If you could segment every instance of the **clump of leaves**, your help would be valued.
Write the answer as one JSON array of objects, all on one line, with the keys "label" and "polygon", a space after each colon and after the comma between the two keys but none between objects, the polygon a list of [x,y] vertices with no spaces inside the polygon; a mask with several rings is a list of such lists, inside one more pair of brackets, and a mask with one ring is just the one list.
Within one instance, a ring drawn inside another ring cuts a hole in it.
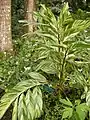
[{"label": "clump of leaves", "polygon": [[[37,87],[39,86],[46,83],[46,77],[49,81],[51,88],[55,91],[51,92],[56,96],[57,100],[58,106],[60,105],[60,114],[57,114],[56,116],[60,118],[61,120],[61,113],[62,107],[64,107],[64,110],[62,115],[62,119],[69,119],[74,118],[72,114],[74,112],[75,117],[76,119],[78,115],[78,119],[83,120],[87,117],[87,113],[89,110],[88,108],[90,100],[89,93],[89,87],[90,83],[89,78],[89,70],[88,66],[90,63],[90,58],[88,52],[90,52],[90,42],[88,42],[85,36],[82,40],[81,35],[90,25],[90,21],[88,20],[78,20],[74,19],[69,11],[69,9],[68,4],[65,4],[59,16],[56,18],[49,8],[46,8],[43,4],[42,7],[42,11],[34,13],[36,18],[39,23],[37,23],[38,27],[37,31],[35,31],[34,35],[35,35],[34,39],[29,42],[30,41],[26,41],[28,48],[25,47],[26,43],[21,49],[18,59],[18,62],[15,62],[17,66],[16,68],[18,67],[14,73],[19,73],[18,71],[20,67],[20,74],[18,75],[18,79],[21,82],[7,90],[5,94],[1,99],[0,108],[1,117],[3,116],[5,112],[11,104],[15,101],[13,112],[13,120],[21,119],[25,120],[25,118],[32,120],[38,117],[40,117],[40,114],[42,110],[42,103],[41,92],[39,88]],[[75,103],[76,99],[81,99],[81,96],[83,92],[84,97],[82,97],[81,103],[80,103],[75,106]],[[62,106],[61,106],[60,102],[65,104],[65,102],[70,104],[68,105],[70,106],[66,107]],[[54,113],[53,116],[48,117],[54,119],[55,119],[55,115]],[[54,100],[56,110],[57,108],[58,110],[57,105]],[[78,95],[76,95],[75,90],[76,90]],[[67,97],[68,96],[68,100],[65,100]],[[86,73],[86,69],[87,71],[88,69],[87,74]],[[74,91],[71,93],[72,89]],[[41,101],[41,104],[38,103]],[[30,108],[27,107],[30,105]],[[32,109],[32,112],[29,110]],[[60,99],[62,98],[63,100]]]},{"label": "clump of leaves", "polygon": [[86,117],[89,110],[89,107],[85,104],[87,103],[81,103],[80,105],[80,100],[76,100],[74,106],[68,98],[66,99],[68,100],[64,99],[60,99],[60,101],[64,106],[63,105],[64,108],[62,116],[62,120],[68,118],[68,120],[85,120]]},{"label": "clump of leaves", "polygon": [[[36,118],[40,117],[42,110],[42,94],[40,89],[41,88],[37,87],[43,84],[47,83],[45,78],[40,74],[38,73],[32,73],[34,72],[30,73],[30,75],[32,79],[27,80],[19,82],[18,84],[11,89],[7,90],[7,91],[3,97],[1,98],[0,107],[0,120],[4,114],[11,104],[14,102],[14,106],[12,116],[12,120],[18,120],[16,119],[22,120],[27,119],[25,118],[32,120],[35,118]],[[32,90],[29,89],[32,88]]]},{"label": "clump of leaves", "polygon": [[42,93],[40,87],[40,86],[46,84],[47,82],[45,77],[40,74],[36,72],[33,72],[33,69],[34,63],[31,57],[33,52],[34,52],[33,40],[30,43],[30,41],[26,39],[25,44],[23,44],[23,45],[19,43],[18,45],[19,45],[18,53],[16,53],[15,57],[14,55],[12,56],[8,55],[5,57],[3,53],[3,59],[0,59],[1,62],[0,63],[1,64],[0,67],[0,88],[4,90],[5,91],[3,96],[2,97],[0,101],[0,119],[1,119],[7,110],[11,105],[11,103],[13,107],[12,120],[22,119],[20,120],[28,119],[32,120],[36,118],[40,117],[40,116],[42,112],[42,107],[43,103],[42,98]]},{"label": "clump of leaves", "polygon": [[[86,39],[80,39],[81,32],[82,32],[90,26],[90,21],[88,20],[78,20],[74,19],[68,9],[69,9],[68,4],[65,4],[65,5],[58,18],[56,18],[49,8],[46,8],[43,4],[42,7],[42,11],[38,12],[40,13],[35,13],[39,22],[41,23],[38,27],[39,29],[34,33],[40,38],[36,40],[38,44],[37,48],[35,50],[35,54],[33,55],[37,55],[37,57],[36,61],[38,61],[39,59],[40,63],[36,66],[36,71],[42,70],[43,71],[48,74],[56,74],[58,78],[57,82],[63,86],[63,84],[68,80],[68,76],[70,79],[67,69],[68,68],[72,69],[72,72],[73,74],[76,68],[76,72],[79,67],[78,66],[78,65],[83,64],[89,64],[89,58],[87,59],[86,60],[84,56],[80,56],[80,54],[84,53],[86,51],[86,53],[88,54],[90,46],[89,40],[88,43]],[[86,50],[87,50],[88,48],[88,53]]]},{"label": "clump of leaves", "polygon": [[[87,74],[89,75],[89,67],[90,61],[89,57],[90,47],[90,42],[85,35],[85,31],[90,25],[90,20],[74,19],[69,11],[68,3],[67,5],[66,3],[60,14],[57,18],[54,15],[49,8],[46,8],[43,4],[41,10],[39,13],[35,13],[35,15],[40,24],[38,25],[38,29],[35,33],[35,35],[37,35],[39,39],[37,39],[38,45],[36,49],[35,50],[35,54],[33,55],[37,55],[37,57],[36,61],[39,61],[39,63],[36,67],[36,71],[40,71],[40,70],[48,74],[48,75],[52,74],[56,76],[56,79],[52,79],[51,84],[54,86],[52,86],[57,92],[59,97],[61,95],[65,98],[68,96],[74,103],[76,99],[81,99],[81,96],[84,91],[85,86],[89,86],[88,83],[89,76],[87,76]],[[82,101],[81,106],[85,103],[85,97]],[[76,91],[78,95],[76,95],[75,91]],[[73,89],[73,93],[72,91]],[[69,92],[69,96],[68,94]],[[84,99],[84,103],[83,102]]]}]

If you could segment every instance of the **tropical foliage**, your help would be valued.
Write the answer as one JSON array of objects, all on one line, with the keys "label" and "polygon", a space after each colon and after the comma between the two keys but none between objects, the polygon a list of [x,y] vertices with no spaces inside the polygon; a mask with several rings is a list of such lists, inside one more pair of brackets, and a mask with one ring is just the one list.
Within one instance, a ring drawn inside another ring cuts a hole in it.
[{"label": "tropical foliage", "polygon": [[12,104],[13,108],[12,116],[12,120],[33,120],[40,117],[40,119],[47,120],[51,120],[49,119],[56,120],[60,119],[63,120],[89,120],[90,116],[89,117],[90,107],[90,50],[90,46],[89,33],[90,21],[87,17],[87,20],[79,18],[73,14],[70,13],[68,3],[66,3],[61,11],[59,16],[55,16],[51,10],[43,5],[42,6],[40,11],[34,13],[34,19],[39,22],[35,23],[37,30],[33,33],[28,34],[25,39],[15,41],[16,45],[17,51],[15,52],[16,56],[9,57],[5,59],[4,54],[1,54],[2,58],[1,63],[0,73],[1,71],[0,77],[1,87],[5,90],[5,94],[2,97],[0,103],[0,117],[1,119],[7,110]]},{"label": "tropical foliage", "polygon": [[[61,12],[59,17],[56,18],[52,12],[51,11],[51,10],[42,5],[42,8],[40,12],[34,14],[36,15],[38,20],[41,24],[38,26],[38,30],[34,33],[39,37],[39,40],[37,40],[38,44],[38,48],[36,48],[35,56],[38,55],[40,55],[36,57],[38,58],[37,61],[39,60],[40,61],[38,65],[36,67],[36,71],[38,71],[40,70],[50,75],[51,74],[55,75],[56,77],[53,81],[51,78],[51,82],[52,86],[56,91],[57,88],[57,93],[59,98],[66,97],[71,97],[69,98],[73,101],[74,105],[78,98],[81,102],[83,102],[83,100],[81,100],[82,96],[80,96],[84,91],[83,89],[88,89],[87,92],[85,92],[84,101],[86,99],[85,103],[78,104],[76,108],[75,108],[79,115],[79,113],[81,109],[81,112],[77,119],[85,119],[86,115],[86,114],[82,113],[82,108],[84,109],[84,105],[86,110],[83,110],[86,113],[87,109],[88,111],[89,96],[87,101],[87,93],[89,89],[89,67],[88,67],[90,63],[89,61],[90,43],[88,38],[86,34],[85,33],[85,29],[87,29],[90,25],[90,20],[86,20],[78,19],[73,18],[73,17],[69,11],[68,4],[65,4],[65,5]],[[62,119],[69,117],[71,119],[72,115],[74,115],[73,112],[74,106],[72,110],[72,108],[65,108],[64,112],[62,116]],[[66,91],[70,91],[70,89],[75,91],[75,88],[79,97],[78,97],[74,94],[71,96],[68,95]],[[77,116],[75,112],[75,117]],[[66,101],[62,102],[65,104],[64,102]],[[88,29],[87,32],[88,34]],[[80,108],[79,107],[80,104]]]},{"label": "tropical foliage", "polygon": [[[33,120],[35,118],[40,117],[42,109],[42,95],[41,91],[39,87],[35,87],[40,85],[46,83],[46,79],[41,75],[38,73],[32,73],[34,72],[30,73],[30,75],[32,78],[33,79],[23,81],[18,83],[16,86],[9,90],[7,90],[6,94],[2,97],[0,105],[0,118],[2,118],[2,117],[6,111],[12,103],[14,101],[15,101],[14,104],[13,112],[12,116],[12,120],[17,120],[17,119],[21,120],[25,120],[26,118],[30,120]],[[32,90],[29,89],[32,88]]]}]

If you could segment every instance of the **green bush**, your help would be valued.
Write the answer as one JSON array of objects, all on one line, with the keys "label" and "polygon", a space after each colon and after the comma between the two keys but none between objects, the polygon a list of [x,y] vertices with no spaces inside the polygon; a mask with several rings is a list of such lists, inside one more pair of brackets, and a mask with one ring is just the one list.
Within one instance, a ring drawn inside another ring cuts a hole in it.
[{"label": "green bush", "polygon": [[[89,90],[89,85],[88,87],[90,77],[89,72],[90,64],[89,60],[90,50],[90,43],[85,30],[90,26],[90,20],[75,19],[69,11],[68,3],[67,5],[66,3],[60,14],[61,15],[56,18],[49,8],[46,8],[43,4],[41,11],[38,13],[34,13],[37,17],[38,22],[42,24],[38,24],[38,30],[34,33],[39,37],[38,42],[39,46],[36,50],[35,55],[38,55],[40,63],[36,66],[36,71],[40,71],[40,70],[46,73],[49,77],[47,78],[52,86],[52,88],[54,88],[56,96],[54,94],[54,97],[56,97],[58,102],[58,107],[60,103],[60,108],[61,112],[58,111],[57,116],[61,115],[62,112],[62,115],[62,119],[77,119],[84,120],[85,118],[89,119],[87,113],[89,109],[87,105],[88,103],[89,105],[89,95],[87,98],[87,94]],[[44,119],[61,119],[59,118],[55,118],[55,114],[52,115],[53,111],[51,106],[49,106],[49,110],[51,111],[51,114],[45,112],[45,116],[49,116],[48,117]],[[64,107],[63,111],[61,108],[60,99],[62,99],[63,103],[66,102],[66,106],[62,106]],[[80,101],[76,106],[76,101],[80,100],[78,101]],[[68,107],[68,102],[72,104],[72,107],[70,104]],[[46,108],[48,109],[48,104],[46,104]],[[56,103],[54,107],[53,105],[53,108],[57,106]],[[67,100],[64,99],[68,98],[67,99]],[[56,76],[55,78],[53,77]]]},{"label": "green bush", "polygon": [[[0,64],[1,64],[0,69],[0,80],[1,84],[0,87],[5,90],[5,94],[2,96],[0,104],[0,119],[12,103],[13,107],[12,120],[32,120],[37,118],[45,120],[51,120],[49,119],[56,120],[60,119],[63,120],[85,120],[85,119],[89,120],[90,102],[90,63],[90,42],[88,38],[87,34],[85,30],[90,27],[90,20],[83,20],[74,18],[69,11],[68,4],[65,4],[59,16],[56,18],[49,8],[46,8],[43,4],[40,12],[35,12],[35,17],[38,21],[37,26],[37,30],[33,34],[25,39],[20,40],[16,40],[16,47],[15,56],[9,56],[5,57],[1,53],[2,58]],[[43,113],[41,112],[43,108]],[[43,97],[43,102],[42,100]]]}]

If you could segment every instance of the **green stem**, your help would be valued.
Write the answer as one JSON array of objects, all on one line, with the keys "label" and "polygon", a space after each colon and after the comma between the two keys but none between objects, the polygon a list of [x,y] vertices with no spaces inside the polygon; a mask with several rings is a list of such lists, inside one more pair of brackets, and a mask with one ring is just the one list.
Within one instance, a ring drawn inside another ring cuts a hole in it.
[{"label": "green stem", "polygon": [[[60,36],[58,32],[58,44],[60,44]],[[60,46],[58,49],[58,52],[60,52]]]},{"label": "green stem", "polygon": [[60,79],[63,83],[64,77],[64,72],[66,59],[67,51],[69,50],[66,50],[65,55],[63,59],[62,67],[60,75]]},{"label": "green stem", "polygon": [[[58,44],[60,44],[60,35],[58,31]],[[60,67],[59,67],[59,73],[58,76],[60,80]],[[60,53],[60,47],[58,48],[58,51]],[[60,64],[62,64],[60,63]],[[60,65],[60,66],[62,66]],[[59,30],[58,30],[59,31]]]}]

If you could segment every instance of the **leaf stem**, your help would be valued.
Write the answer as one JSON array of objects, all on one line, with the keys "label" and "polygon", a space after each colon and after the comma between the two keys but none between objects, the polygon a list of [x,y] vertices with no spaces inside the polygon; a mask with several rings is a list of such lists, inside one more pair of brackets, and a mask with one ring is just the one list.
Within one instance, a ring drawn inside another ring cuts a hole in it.
[{"label": "leaf stem", "polygon": [[63,83],[64,77],[64,71],[65,69],[64,68],[66,60],[67,52],[68,50],[65,51],[65,57],[64,55],[62,66],[60,74],[60,81],[62,81]]}]

